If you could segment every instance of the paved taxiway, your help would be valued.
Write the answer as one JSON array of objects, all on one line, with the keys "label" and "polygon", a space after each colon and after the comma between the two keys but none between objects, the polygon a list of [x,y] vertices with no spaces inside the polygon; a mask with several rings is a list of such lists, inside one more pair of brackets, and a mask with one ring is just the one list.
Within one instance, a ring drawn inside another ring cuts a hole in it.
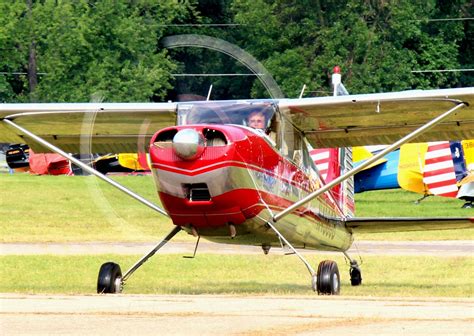
[{"label": "paved taxiway", "polygon": [[77,335],[317,335],[470,335],[474,334],[474,300],[468,299],[359,298],[349,297],[324,297],[312,296],[298,297],[186,295],[122,295],[58,296],[2,294],[0,298],[0,334],[5,335],[56,335],[60,334]]}]

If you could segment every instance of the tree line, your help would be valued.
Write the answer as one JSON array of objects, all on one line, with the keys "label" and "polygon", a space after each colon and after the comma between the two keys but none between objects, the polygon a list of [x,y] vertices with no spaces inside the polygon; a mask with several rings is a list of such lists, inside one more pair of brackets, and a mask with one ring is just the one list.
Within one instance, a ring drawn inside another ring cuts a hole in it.
[{"label": "tree line", "polygon": [[[330,95],[330,75],[335,64],[342,68],[344,83],[351,93],[387,92],[397,90],[474,86],[473,72],[456,70],[473,68],[473,4],[465,0],[429,0],[422,2],[403,0],[180,0],[14,0],[0,2],[0,102],[76,102],[95,101],[124,102],[163,101],[205,97],[212,83],[211,99],[264,98],[269,96],[261,82],[242,64],[225,54],[207,48],[195,47],[167,48],[163,43],[163,38],[185,34],[205,35],[231,43],[252,55],[271,73],[286,97],[297,97],[304,83],[308,86],[304,96]],[[209,74],[227,74],[227,76],[209,76]]]}]

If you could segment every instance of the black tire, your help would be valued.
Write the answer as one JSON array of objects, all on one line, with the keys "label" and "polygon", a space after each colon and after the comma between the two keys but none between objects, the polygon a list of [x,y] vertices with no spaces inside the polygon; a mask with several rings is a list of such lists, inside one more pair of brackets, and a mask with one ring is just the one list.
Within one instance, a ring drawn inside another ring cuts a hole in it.
[{"label": "black tire", "polygon": [[317,276],[317,289],[318,295],[339,295],[340,289],[340,279],[338,267],[336,262],[329,260],[325,260],[320,263],[318,267]]},{"label": "black tire", "polygon": [[[119,265],[115,263],[111,262],[107,262],[102,265],[99,271],[98,277],[97,288],[97,293],[119,293],[121,290],[121,283],[122,273]],[[118,284],[118,279],[120,279],[120,284]]]},{"label": "black tire", "polygon": [[355,267],[351,267],[350,270],[350,275],[351,285],[353,286],[357,286],[361,285],[362,281],[361,273],[360,269],[359,269]]},{"label": "black tire", "polygon": [[474,208],[474,204],[472,203],[465,203],[462,207],[462,208],[467,209],[469,209]]}]

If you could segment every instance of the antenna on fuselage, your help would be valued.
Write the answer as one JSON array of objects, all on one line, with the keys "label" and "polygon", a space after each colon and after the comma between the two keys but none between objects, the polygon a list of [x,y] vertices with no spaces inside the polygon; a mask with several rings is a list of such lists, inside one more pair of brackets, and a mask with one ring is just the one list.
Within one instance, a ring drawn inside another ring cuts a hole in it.
[{"label": "antenna on fuselage", "polygon": [[304,92],[306,88],[306,84],[304,84],[300,93],[299,98],[300,100],[303,96]]},{"label": "antenna on fuselage", "polygon": [[209,101],[213,86],[212,83],[209,88],[208,94],[206,100],[207,101]]}]

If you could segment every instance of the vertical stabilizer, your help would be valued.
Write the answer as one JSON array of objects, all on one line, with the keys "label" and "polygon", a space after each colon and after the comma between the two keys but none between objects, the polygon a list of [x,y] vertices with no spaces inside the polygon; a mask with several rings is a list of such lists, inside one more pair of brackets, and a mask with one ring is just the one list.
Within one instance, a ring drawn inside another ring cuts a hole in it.
[{"label": "vertical stabilizer", "polygon": [[[348,217],[354,217],[355,210],[354,193],[354,177],[351,177],[340,184],[339,191],[337,196],[339,205],[342,209],[345,216]],[[352,148],[338,148],[339,176],[344,174],[351,170],[353,167]],[[342,82],[341,70],[339,66],[335,66],[333,70],[332,80],[333,88],[333,95],[335,96],[348,95],[349,93]]]},{"label": "vertical stabilizer", "polygon": [[429,190],[432,194],[447,197],[456,197],[458,190],[453,160],[451,154],[450,145],[448,141],[443,141],[439,142],[432,142],[428,143],[428,147],[425,158],[425,164],[423,172],[423,181],[427,186]]},{"label": "vertical stabilizer", "polygon": [[[354,178],[353,176],[344,181],[341,185],[341,196],[340,200],[343,211],[346,217],[354,217],[355,213],[354,187]],[[352,148],[348,147],[339,149],[339,155],[341,164],[340,166],[341,174],[344,174],[350,171],[353,167]]]},{"label": "vertical stabilizer", "polygon": [[[323,184],[327,184],[352,169],[353,165],[352,160],[352,148],[321,148],[310,150],[310,155],[315,163],[321,178]],[[347,217],[353,217],[355,209],[354,198],[354,179],[352,177],[331,189],[330,192],[338,206],[342,211],[343,215]]]}]

